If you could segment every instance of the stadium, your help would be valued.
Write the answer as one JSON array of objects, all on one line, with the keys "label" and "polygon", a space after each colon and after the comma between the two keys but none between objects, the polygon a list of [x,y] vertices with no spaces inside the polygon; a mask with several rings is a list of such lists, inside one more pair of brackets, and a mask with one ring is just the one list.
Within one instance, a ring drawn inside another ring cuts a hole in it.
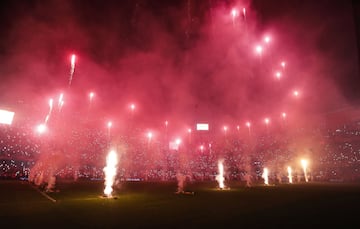
[{"label": "stadium", "polygon": [[[19,2],[3,1],[4,9],[14,9],[16,20],[7,12],[0,13],[6,36],[0,41],[1,73],[3,82],[0,86],[0,223],[9,227],[24,228],[28,227],[55,228],[73,227],[110,228],[118,227],[133,228],[296,227],[354,227],[360,224],[356,221],[360,187],[360,110],[358,106],[358,83],[357,20],[359,5],[352,1],[334,2],[324,9],[325,0],[318,3],[307,1],[290,4],[281,0],[276,1],[279,8],[262,0],[244,1],[150,1],[146,0],[102,3],[95,1],[87,5],[80,1],[50,1],[43,6],[38,0]],[[307,33],[298,36],[307,27]],[[341,30],[344,36],[335,36]],[[300,12],[309,13],[305,18]],[[354,18],[348,17],[350,11]]]}]

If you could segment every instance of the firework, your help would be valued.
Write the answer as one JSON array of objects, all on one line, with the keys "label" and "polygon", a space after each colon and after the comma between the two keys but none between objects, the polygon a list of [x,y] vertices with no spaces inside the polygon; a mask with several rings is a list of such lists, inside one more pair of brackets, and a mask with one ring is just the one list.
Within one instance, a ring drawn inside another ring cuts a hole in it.
[{"label": "firework", "polygon": [[268,36],[265,36],[264,38],[264,42],[268,44],[271,40],[272,39]]},{"label": "firework", "polygon": [[270,121],[270,119],[269,118],[265,118],[264,121],[266,125],[268,125]]},{"label": "firework", "polygon": [[63,93],[62,92],[59,96],[58,105],[59,109],[63,100]]},{"label": "firework", "polygon": [[49,102],[49,114],[51,114],[53,107],[53,99],[50,99]]},{"label": "firework", "polygon": [[204,146],[202,144],[200,147],[200,151],[203,152],[204,148]]},{"label": "firework", "polygon": [[134,111],[136,107],[135,108],[135,104],[131,104],[130,107],[131,111],[133,112]]},{"label": "firework", "polygon": [[180,173],[177,173],[176,177],[178,182],[177,194],[184,193],[184,185],[186,178],[186,176]]},{"label": "firework", "polygon": [[63,98],[63,94],[62,92],[59,96],[58,103],[58,108],[59,112],[60,112],[64,103]]},{"label": "firework", "polygon": [[292,170],[290,166],[287,167],[288,175],[289,183],[293,183],[292,174]]},{"label": "firework", "polygon": [[51,99],[53,98],[49,99],[49,104],[48,102],[49,106],[49,111],[45,118],[45,125],[49,120],[52,112],[53,106],[53,99]]},{"label": "firework", "polygon": [[303,170],[304,174],[305,182],[308,182],[307,169],[308,161],[304,159],[303,160],[302,158],[301,163]]},{"label": "firework", "polygon": [[74,71],[75,73],[75,71],[76,55],[74,54],[73,53],[71,57],[70,68],[70,74],[69,81],[69,85],[70,87],[72,82]]},{"label": "firework", "polygon": [[250,122],[246,122],[246,127],[247,125],[249,134],[250,136],[250,131],[251,123]]},{"label": "firework", "polygon": [[46,115],[45,119],[45,123],[47,123],[50,117],[49,115],[50,114]]},{"label": "firework", "polygon": [[225,135],[228,129],[228,127],[227,126],[223,126],[223,129],[225,133]]},{"label": "firework", "polygon": [[218,175],[216,177],[217,182],[218,180],[219,187],[220,189],[224,189],[225,188],[224,181],[225,180],[224,175],[224,169],[223,162],[224,161],[220,160],[218,162]]},{"label": "firework", "polygon": [[46,125],[44,124],[39,124],[36,129],[36,131],[40,134],[44,133],[47,129]]},{"label": "firework", "polygon": [[269,181],[268,178],[269,172],[267,168],[264,168],[263,171],[262,178],[264,179],[264,183],[265,185],[269,185]]},{"label": "firework", "polygon": [[90,103],[91,103],[95,94],[93,93],[95,92],[90,92],[89,95]]},{"label": "firework", "polygon": [[275,74],[276,78],[279,79],[281,78],[281,72],[277,71]]},{"label": "firework", "polygon": [[116,152],[113,150],[111,151],[110,151],[106,158],[106,166],[103,170],[105,174],[105,186],[104,193],[107,197],[111,197],[112,196],[113,188],[114,180],[115,182],[116,172],[117,168],[116,168],[118,161]]},{"label": "firework", "polygon": [[150,143],[153,136],[152,132],[148,132],[147,136],[148,140],[148,143]]},{"label": "firework", "polygon": [[281,64],[282,68],[285,68],[286,64],[286,62],[282,61]]},{"label": "firework", "polygon": [[293,93],[294,96],[297,97],[299,96],[299,91],[298,90],[294,90]]},{"label": "firework", "polygon": [[255,50],[257,54],[261,55],[263,50],[262,46],[258,45],[255,47]]},{"label": "firework", "polygon": [[235,20],[238,15],[238,10],[234,8],[233,8],[231,12],[232,18],[233,26],[235,26]]}]

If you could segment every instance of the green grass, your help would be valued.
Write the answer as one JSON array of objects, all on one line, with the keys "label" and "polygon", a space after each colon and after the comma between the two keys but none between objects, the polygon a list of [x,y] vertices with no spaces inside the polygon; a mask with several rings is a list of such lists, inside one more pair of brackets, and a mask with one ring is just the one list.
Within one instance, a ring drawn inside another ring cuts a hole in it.
[{"label": "green grass", "polygon": [[238,183],[230,183],[231,190],[216,190],[216,183],[196,183],[188,184],[186,189],[194,191],[196,195],[175,195],[176,183],[153,183],[131,182],[123,183],[115,190],[117,199],[101,198],[103,187],[103,182],[65,182],[58,184],[60,192],[48,194],[57,200],[55,204],[43,196],[27,182],[15,181],[0,181],[0,224],[10,226],[14,228],[110,228],[200,228],[228,227],[232,228],[285,227],[306,227],[310,228],[328,226],[332,228],[358,227],[360,223],[358,219],[360,199],[360,184],[303,184],[268,186],[258,186],[247,188]]}]

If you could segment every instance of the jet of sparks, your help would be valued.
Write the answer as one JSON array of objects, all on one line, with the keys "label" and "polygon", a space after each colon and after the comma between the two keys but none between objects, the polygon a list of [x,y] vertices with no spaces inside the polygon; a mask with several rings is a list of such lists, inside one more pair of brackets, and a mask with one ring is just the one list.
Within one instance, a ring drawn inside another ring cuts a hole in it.
[{"label": "jet of sparks", "polygon": [[223,161],[219,160],[218,163],[218,175],[216,177],[217,182],[218,180],[219,187],[220,189],[224,189],[225,188],[224,181],[225,180],[224,175],[224,170]]},{"label": "jet of sparks", "polygon": [[303,160],[302,158],[301,163],[303,169],[305,181],[308,182],[307,169],[308,161],[304,159]]},{"label": "jet of sparks", "polygon": [[292,170],[290,166],[287,167],[288,175],[289,183],[293,183],[292,174]]},{"label": "jet of sparks", "polygon": [[262,178],[264,179],[264,183],[265,185],[269,185],[268,174],[269,172],[267,168],[264,168],[263,171]]},{"label": "jet of sparks", "polygon": [[107,156],[106,159],[106,166],[103,170],[105,174],[105,186],[104,193],[107,197],[111,197],[112,195],[113,189],[113,185],[115,180],[117,167],[116,167],[118,162],[117,155],[115,151],[113,150],[111,150]]}]

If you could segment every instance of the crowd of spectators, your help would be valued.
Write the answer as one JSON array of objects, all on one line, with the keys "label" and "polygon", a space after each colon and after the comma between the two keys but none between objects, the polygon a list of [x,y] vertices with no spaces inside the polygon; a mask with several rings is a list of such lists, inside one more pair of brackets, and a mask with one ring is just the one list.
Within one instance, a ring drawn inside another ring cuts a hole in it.
[{"label": "crowd of spectators", "polygon": [[236,132],[230,133],[201,133],[193,132],[191,138],[184,138],[176,149],[169,147],[169,141],[171,137],[164,134],[152,139],[144,138],[144,131],[134,128],[130,131],[123,134],[111,134],[107,131],[84,126],[52,137],[41,137],[31,128],[25,126],[5,125],[0,126],[0,178],[27,178],[36,164],[41,163],[49,166],[58,178],[71,179],[103,179],[106,154],[111,146],[116,148],[119,157],[118,172],[118,179],[156,180],[161,181],[176,180],[176,174],[181,173],[187,175],[194,180],[214,180],[218,172],[218,164],[221,160],[225,168],[225,175],[227,180],[246,180],[249,175],[255,181],[260,180],[264,166],[269,169],[271,182],[287,182],[287,166],[292,166],[294,177],[301,182],[303,178],[303,171],[299,162],[302,157],[309,160],[308,172],[312,180],[327,181],[360,181],[360,122],[352,122],[333,128],[325,128],[315,127],[310,130],[298,129],[290,134],[282,131],[265,131],[257,134],[248,132],[240,133]]}]

